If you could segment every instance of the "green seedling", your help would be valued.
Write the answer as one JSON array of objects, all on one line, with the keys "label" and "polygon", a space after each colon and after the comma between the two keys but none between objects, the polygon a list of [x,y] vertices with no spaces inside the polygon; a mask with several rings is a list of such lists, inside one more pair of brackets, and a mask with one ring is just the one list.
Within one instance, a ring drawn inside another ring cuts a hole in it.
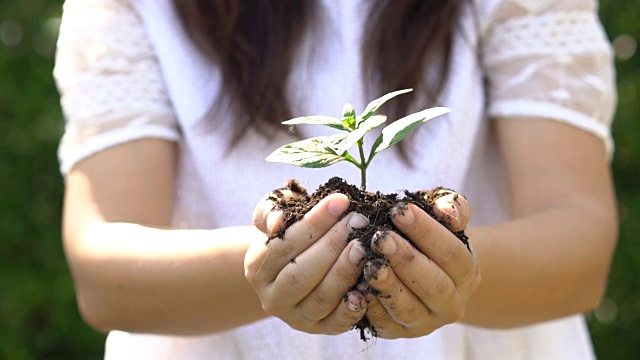
[{"label": "green seedling", "polygon": [[[376,115],[375,112],[387,101],[399,95],[411,92],[411,88],[389,93],[369,103],[361,115],[357,116],[352,105],[348,103],[344,105],[341,119],[328,116],[318,115],[299,117],[282,122],[285,125],[294,126],[303,124],[312,125],[323,125],[345,132],[329,136],[315,137],[291,143],[280,147],[267,157],[265,161],[290,164],[307,168],[320,168],[329,166],[341,161],[347,161],[360,168],[361,180],[361,189],[366,191],[366,171],[376,154],[398,143],[420,125],[438,116],[448,113],[450,109],[443,107],[429,108],[404,117],[383,128],[381,133],[374,142],[366,156],[364,148],[364,138],[367,133],[385,123],[387,118],[383,115]],[[359,160],[355,159],[348,151],[354,145],[358,147]]]}]

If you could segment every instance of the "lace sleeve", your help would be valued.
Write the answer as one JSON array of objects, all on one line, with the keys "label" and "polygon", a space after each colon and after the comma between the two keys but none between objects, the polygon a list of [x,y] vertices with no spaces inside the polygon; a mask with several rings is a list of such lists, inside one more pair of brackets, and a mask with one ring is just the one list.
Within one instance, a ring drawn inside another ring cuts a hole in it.
[{"label": "lace sleeve", "polygon": [[564,122],[594,134],[603,140],[610,157],[613,150],[610,128],[616,102],[616,94],[611,46],[597,16],[597,4],[592,0],[503,0],[497,8],[483,40],[484,47],[483,60],[487,75],[489,90],[489,113],[490,117],[543,118]]},{"label": "lace sleeve", "polygon": [[153,137],[176,141],[180,136],[174,113],[167,94],[158,63],[141,21],[127,0],[67,0],[64,5],[62,22],[58,41],[54,74],[61,97],[61,102],[65,118],[65,131],[60,143],[58,153],[62,173],[66,174],[78,161],[106,148],[121,143],[145,137]]}]

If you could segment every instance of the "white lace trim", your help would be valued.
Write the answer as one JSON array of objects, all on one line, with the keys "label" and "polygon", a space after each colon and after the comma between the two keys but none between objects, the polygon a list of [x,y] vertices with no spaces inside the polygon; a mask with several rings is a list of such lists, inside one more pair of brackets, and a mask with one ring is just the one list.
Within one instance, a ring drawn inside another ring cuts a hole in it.
[{"label": "white lace trim", "polygon": [[485,49],[485,62],[489,65],[515,58],[547,54],[578,54],[588,52],[607,52],[611,50],[603,40],[599,22],[595,14],[587,11],[566,11],[564,12],[555,12],[538,15],[530,15],[512,18],[500,24],[494,26]]},{"label": "white lace trim", "polygon": [[64,9],[65,20],[61,28],[58,45],[57,62],[54,72],[63,96],[62,100],[66,114],[72,119],[83,119],[103,114],[114,110],[118,112],[136,109],[155,109],[159,111],[172,111],[158,64],[144,28],[136,13],[127,4],[114,0],[67,0]]},{"label": "white lace trim", "polygon": [[54,73],[61,95],[61,101],[66,120],[66,129],[59,148],[59,155],[62,173],[66,173],[77,161],[107,147],[136,138],[152,137],[176,140],[180,137],[175,117],[154,51],[141,20],[128,2],[124,0],[67,0],[64,6],[63,19],[60,31]]},{"label": "white lace trim", "polygon": [[484,46],[483,61],[488,82],[489,96],[489,110],[491,116],[555,119],[591,133],[602,139],[610,158],[613,151],[613,143],[610,133],[610,127],[616,103],[616,93],[611,46],[599,21],[593,2],[589,0],[543,1],[534,5],[518,0],[505,0],[499,4],[491,17],[494,22],[483,35]]},{"label": "white lace trim", "polygon": [[[61,145],[61,155],[74,153],[87,154],[92,142],[111,143],[94,139],[104,136],[124,139],[114,133],[132,131],[127,124],[143,121],[153,128],[166,127],[165,137],[171,140],[179,138],[175,116],[154,50],[141,19],[128,0],[66,0],[59,41],[56,65],[54,73],[62,95],[62,103],[67,121],[67,130]],[[501,3],[500,10],[493,17],[495,22],[485,34],[484,65],[490,85],[490,99],[496,109],[514,101],[525,101],[540,104],[548,103],[548,108],[560,108],[583,114],[570,123],[588,130],[590,125],[577,125],[585,119],[603,124],[595,133],[610,143],[606,135],[615,102],[615,88],[610,71],[610,46],[594,11],[585,9],[588,0],[565,1],[557,3],[545,1],[527,7],[523,1],[507,0]],[[135,124],[136,131],[144,132],[145,124]],[[157,130],[149,130],[149,136],[158,136]],[[72,166],[61,158],[67,168]],[[546,118],[553,118],[547,111]],[[83,158],[75,155],[71,158]]]},{"label": "white lace trim", "polygon": [[80,161],[103,150],[116,145],[140,139],[153,138],[171,141],[178,141],[179,139],[175,132],[163,126],[157,126],[152,124],[148,124],[138,128],[127,127],[127,131],[115,131],[102,133],[91,141],[83,143],[81,147],[77,147],[77,143],[67,139],[74,137],[74,132],[78,129],[67,129],[65,136],[58,151],[58,155],[60,159],[60,170],[62,174],[67,174],[72,168],[76,164]]}]

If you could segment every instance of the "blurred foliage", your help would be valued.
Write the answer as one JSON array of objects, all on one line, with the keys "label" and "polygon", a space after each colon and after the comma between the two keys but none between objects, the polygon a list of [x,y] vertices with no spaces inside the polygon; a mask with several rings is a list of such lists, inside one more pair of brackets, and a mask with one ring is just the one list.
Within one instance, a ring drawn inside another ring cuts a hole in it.
[{"label": "blurred foliage", "polygon": [[619,104],[613,128],[616,150],[613,163],[613,169],[621,223],[619,242],[613,262],[608,290],[605,300],[589,317],[589,323],[596,352],[601,359],[640,359],[638,340],[640,336],[640,245],[638,238],[640,231],[640,111],[639,93],[640,87],[640,54],[636,52],[637,42],[640,38],[640,3],[635,0],[601,0],[600,14],[608,34],[612,40],[618,57],[616,65],[618,77]]},{"label": "blurred foliage", "polygon": [[[98,359],[102,357],[104,336],[92,330],[82,322],[76,308],[73,287],[64,259],[60,238],[61,203],[63,186],[55,154],[63,123],[58,96],[52,77],[54,47],[61,10],[62,0],[0,0],[0,119],[0,277],[0,359]],[[617,66],[620,103],[614,125],[616,149],[613,165],[621,219],[621,230],[619,244],[614,260],[608,293],[601,306],[587,316],[598,356],[602,359],[638,359],[638,341],[640,333],[640,243],[636,240],[640,230],[640,132],[638,92],[640,85],[640,57],[636,53],[636,40],[640,38],[640,3],[634,0],[602,0],[601,16],[618,54]]]},{"label": "blurred foliage", "polygon": [[93,331],[82,322],[76,308],[72,282],[64,260],[60,237],[61,204],[63,184],[58,170],[56,151],[63,124],[58,95],[52,79],[53,56],[62,0],[0,0],[0,129],[0,359],[102,359],[104,336]]}]

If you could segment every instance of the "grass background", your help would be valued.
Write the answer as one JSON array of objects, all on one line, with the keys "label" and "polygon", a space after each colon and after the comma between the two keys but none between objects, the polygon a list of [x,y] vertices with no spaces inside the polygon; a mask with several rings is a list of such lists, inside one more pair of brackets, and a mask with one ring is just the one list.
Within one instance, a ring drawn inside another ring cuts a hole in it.
[{"label": "grass background", "polygon": [[[97,333],[83,323],[76,309],[72,283],[64,259],[60,237],[61,202],[63,185],[55,154],[63,123],[58,96],[51,74],[62,0],[0,0],[0,347],[0,359],[101,359],[103,352],[104,335]],[[616,144],[613,168],[621,218],[621,232],[606,298],[596,310],[587,315],[597,354],[602,359],[640,359],[640,275],[640,244],[637,240],[640,232],[640,130],[638,92],[640,84],[640,58],[636,53],[636,42],[640,37],[640,2],[633,0],[601,0],[600,12],[608,34],[616,47],[618,86],[620,101],[613,130]]]}]

